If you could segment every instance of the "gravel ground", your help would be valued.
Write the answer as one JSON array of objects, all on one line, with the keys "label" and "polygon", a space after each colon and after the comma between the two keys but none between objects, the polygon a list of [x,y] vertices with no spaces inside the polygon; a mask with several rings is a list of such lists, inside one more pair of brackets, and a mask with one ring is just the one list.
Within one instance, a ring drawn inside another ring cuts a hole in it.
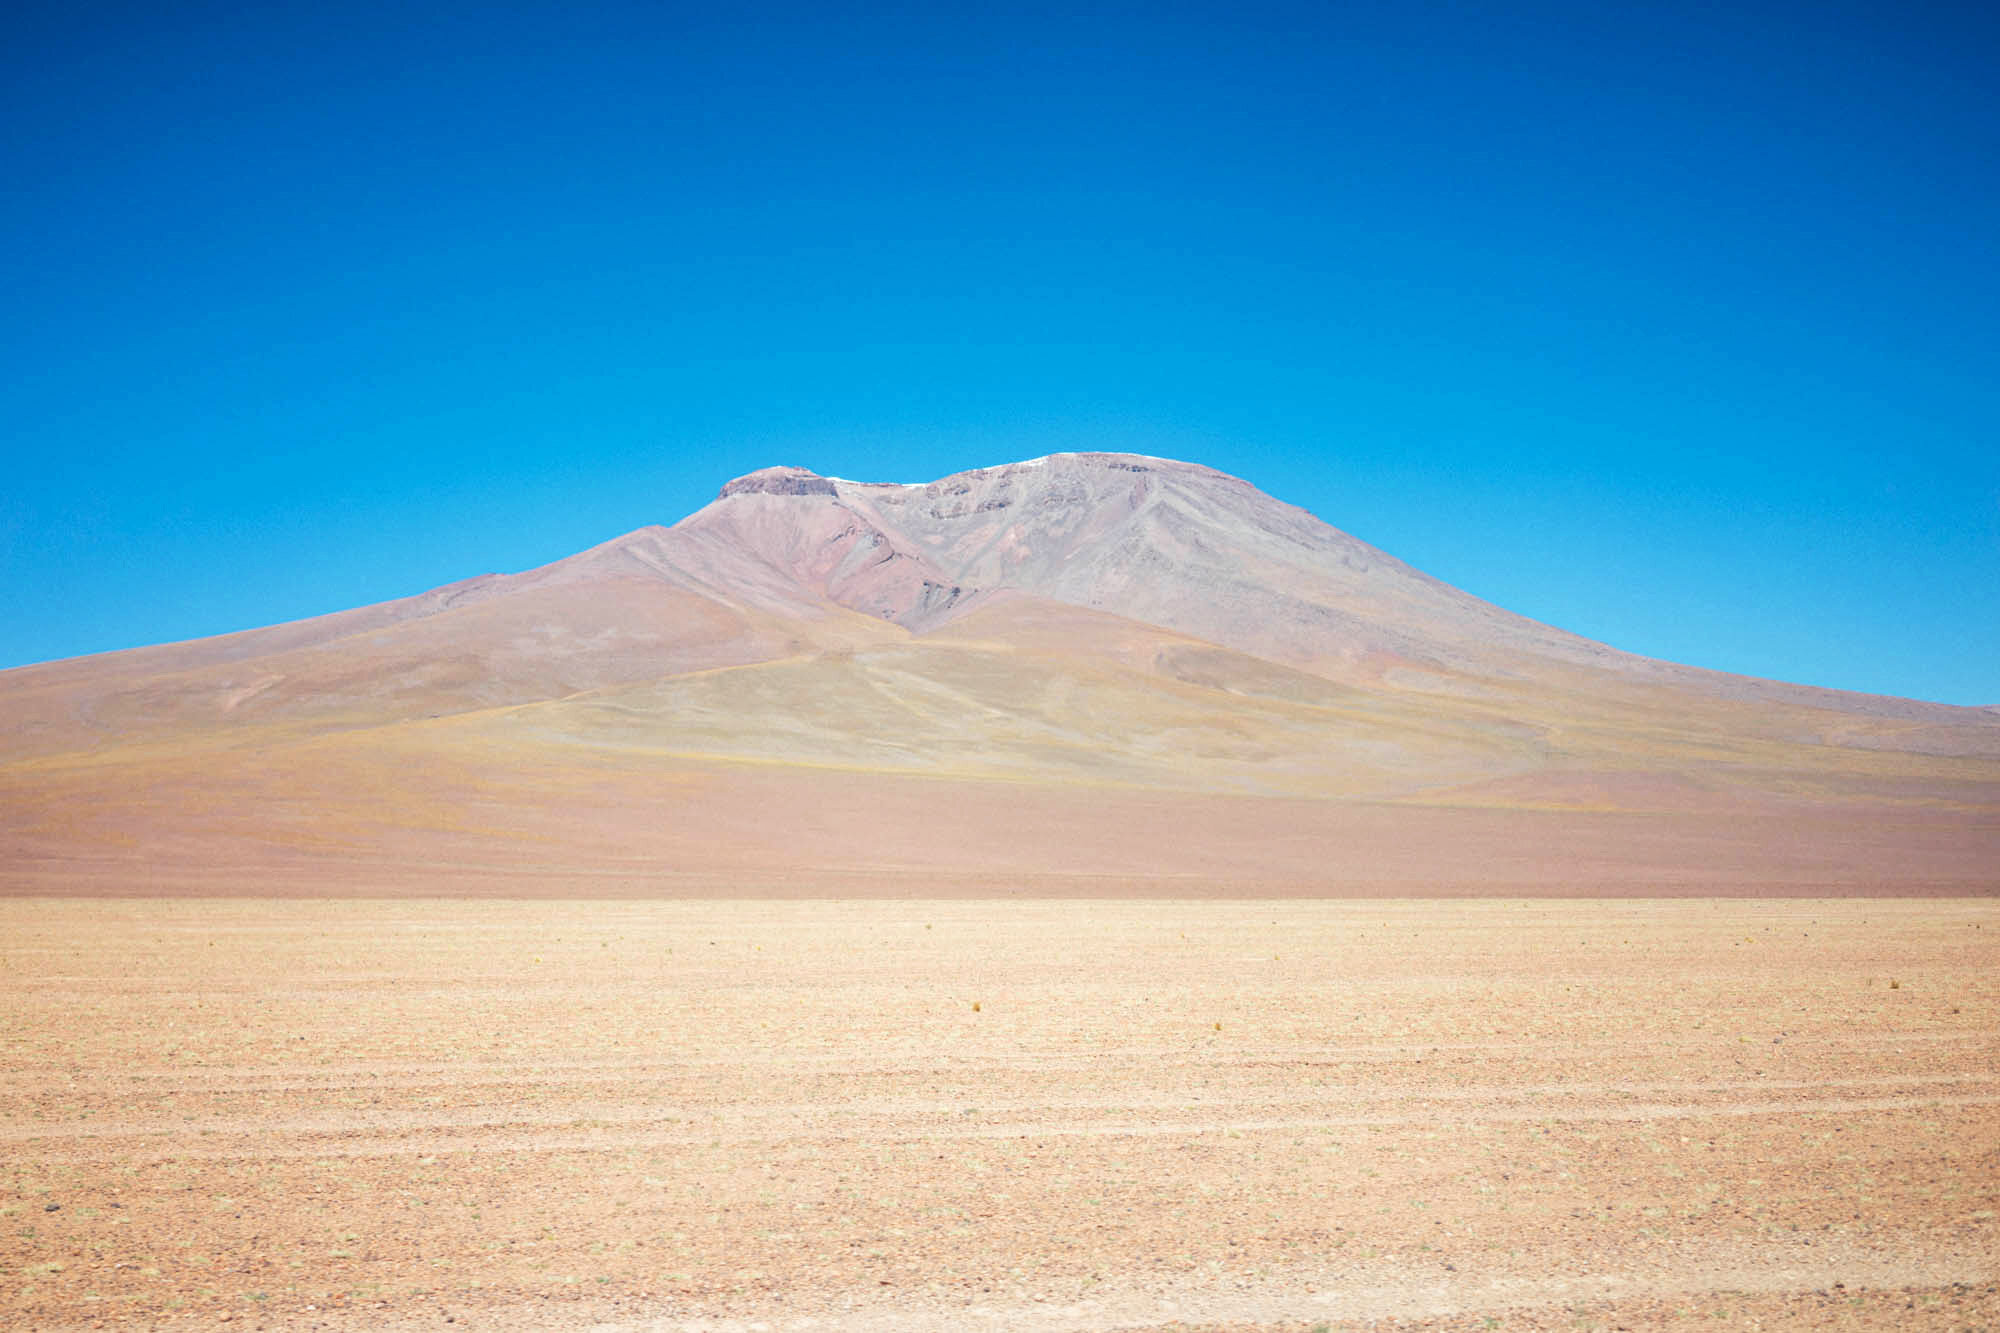
[{"label": "gravel ground", "polygon": [[797,902],[1,900],[0,1325],[10,1328],[833,1330],[997,1329],[1992,1328],[2000,1317],[2000,905],[1988,900]]}]

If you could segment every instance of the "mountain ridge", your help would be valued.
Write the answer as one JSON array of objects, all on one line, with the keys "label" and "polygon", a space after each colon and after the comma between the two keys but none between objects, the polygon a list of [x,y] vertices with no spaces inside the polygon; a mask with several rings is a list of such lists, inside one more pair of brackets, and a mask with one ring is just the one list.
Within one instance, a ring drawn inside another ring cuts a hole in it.
[{"label": "mountain ridge", "polygon": [[[1202,465],[1145,455],[1086,451],[973,469],[925,483],[856,482],[793,466],[764,467],[725,482],[710,504],[670,525],[648,525],[532,570],[477,575],[403,598],[256,629],[0,671],[0,688],[65,673],[173,672],[249,661],[379,634],[498,598],[622,577],[659,582],[733,611],[825,627],[854,611],[921,635],[1005,593],[1026,593],[1143,621],[1325,675],[1470,667],[1506,675],[1523,652],[1561,663],[1664,679],[1724,682],[1729,690],[1796,703],[1932,721],[2000,716],[2000,707],[1974,708],[1773,681],[1647,658],[1532,620],[1466,594],[1229,474]],[[1264,577],[1314,575],[1314,587],[1243,592],[1252,579],[1212,577],[1230,559]],[[1191,479],[1210,490],[1197,496],[1159,494],[1162,478]],[[809,647],[816,635],[793,633],[775,637]],[[1023,529],[1022,511],[1041,521],[1032,536]],[[851,623],[831,636],[838,644],[854,637]],[[1218,533],[1239,547],[1217,554]]]}]

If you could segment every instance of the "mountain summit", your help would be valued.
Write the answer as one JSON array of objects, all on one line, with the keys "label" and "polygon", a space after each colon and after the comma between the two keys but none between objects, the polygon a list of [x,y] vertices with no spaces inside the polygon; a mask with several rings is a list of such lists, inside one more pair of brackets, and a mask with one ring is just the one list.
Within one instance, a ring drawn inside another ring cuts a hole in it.
[{"label": "mountain summit", "polygon": [[[1981,812],[2000,808],[2000,720],[1982,711],[1758,681],[1640,658],[1508,612],[1449,586],[1237,478],[1191,463],[1126,454],[1064,453],[914,484],[845,481],[797,467],[768,467],[726,482],[713,502],[669,527],[646,527],[537,570],[477,578],[404,599],[272,628],[0,672],[0,793],[23,856],[72,856],[78,827],[114,839],[218,783],[253,811],[272,801],[321,839],[335,825],[375,848],[388,828],[425,830],[421,802],[367,815],[377,794],[428,770],[451,774],[451,826],[560,827],[579,774],[604,773],[610,786],[686,782],[689,774],[844,773],[848,789],[896,775],[947,784],[991,782],[1321,802],[1367,799],[1450,807],[1745,812],[1797,806]],[[509,791],[466,808],[465,789]],[[532,771],[547,785],[514,789]]]},{"label": "mountain summit", "polygon": [[1298,665],[1409,657],[1439,665],[1503,648],[1581,661],[1600,658],[1605,650],[1462,594],[1237,478],[1194,464],[1124,454],[1080,453],[970,471],[921,485],[848,482],[793,468],[766,469],[725,484],[716,502],[676,527],[676,533],[717,532],[738,548],[762,553],[818,595],[923,633],[1007,592],[1115,613]]},{"label": "mountain summit", "polygon": [[724,602],[813,619],[831,605],[924,634],[995,600],[1024,595],[1143,621],[1311,671],[1379,671],[1392,666],[1494,668],[1515,656],[1590,665],[1626,659],[1603,646],[1510,613],[1449,587],[1239,479],[1200,465],[1127,454],[1071,453],[965,472],[924,484],[852,482],[793,467],[765,468],[726,483],[713,503],[672,527],[642,529],[579,558],[592,570],[640,570]]}]

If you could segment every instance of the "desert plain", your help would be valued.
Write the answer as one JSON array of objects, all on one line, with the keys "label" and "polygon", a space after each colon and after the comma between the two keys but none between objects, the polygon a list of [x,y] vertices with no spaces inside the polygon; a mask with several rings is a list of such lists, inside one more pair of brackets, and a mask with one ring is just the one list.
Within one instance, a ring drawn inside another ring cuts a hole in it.
[{"label": "desert plain", "polygon": [[1221,472],[1141,455],[1060,454],[915,485],[849,482],[783,466],[736,478],[702,511],[549,564],[277,627],[0,671],[0,1327],[318,1330],[778,1330],[1983,1329],[2000,1320],[2000,712],[1730,676],[1628,654],[1487,604]]},{"label": "desert plain", "polygon": [[2000,1321],[2000,910],[1991,898],[1120,900],[663,901],[75,898],[0,900],[6,1173],[0,1227],[8,1328],[597,1329],[1983,1328]]}]

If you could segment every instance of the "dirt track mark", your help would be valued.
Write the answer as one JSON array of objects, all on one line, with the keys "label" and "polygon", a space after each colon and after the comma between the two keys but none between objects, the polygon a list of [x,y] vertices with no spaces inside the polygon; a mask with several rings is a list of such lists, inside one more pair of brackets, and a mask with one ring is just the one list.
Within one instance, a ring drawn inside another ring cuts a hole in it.
[{"label": "dirt track mark", "polygon": [[[271,1161],[480,1153],[602,1152],[731,1144],[819,1143],[838,1145],[1016,1139],[1180,1137],[1414,1127],[1438,1124],[1442,1110],[1252,1119],[1224,1114],[1183,1121],[1013,1121],[944,1128],[854,1109],[757,1129],[753,1122],[786,1119],[757,1109],[705,1114],[684,1107],[662,1112],[603,1107],[594,1113],[493,1118],[304,1121],[221,1124],[192,1118],[177,1124],[8,1135],[11,1141],[40,1144],[73,1160],[95,1157],[131,1164],[148,1160]],[[1772,1117],[1862,1115],[2000,1107],[1998,1094],[1667,1105],[1448,1108],[1451,1120],[1461,1124],[1567,1124]],[[236,1148],[184,1141],[190,1132],[207,1142],[229,1134],[254,1139],[259,1146]],[[271,1146],[273,1139],[302,1141],[296,1146]],[[146,1140],[173,1140],[154,1148]]]},{"label": "dirt track mark", "polygon": [[1094,1333],[1214,1325],[1250,1328],[1276,1324],[1426,1319],[1477,1314],[1495,1315],[1608,1302],[1661,1303],[1737,1293],[1806,1295],[1839,1287],[1842,1291],[1992,1285],[2000,1269],[1992,1254],[1950,1253],[1915,1257],[1847,1248],[1830,1257],[1790,1247],[1728,1247],[1711,1254],[1683,1255],[1676,1269],[1640,1274],[1587,1271],[1545,1278],[1437,1273],[1422,1279],[1383,1265],[1364,1264],[1315,1274],[1288,1274],[1277,1281],[1160,1284],[1142,1287],[1113,1283],[1081,1300],[977,1303],[945,1310],[885,1302],[810,1319],[718,1319],[667,1315],[627,1322],[609,1321],[588,1325],[589,1333],[764,1333],[792,1329],[831,1333],[927,1333],[941,1326],[1046,1333]]}]

